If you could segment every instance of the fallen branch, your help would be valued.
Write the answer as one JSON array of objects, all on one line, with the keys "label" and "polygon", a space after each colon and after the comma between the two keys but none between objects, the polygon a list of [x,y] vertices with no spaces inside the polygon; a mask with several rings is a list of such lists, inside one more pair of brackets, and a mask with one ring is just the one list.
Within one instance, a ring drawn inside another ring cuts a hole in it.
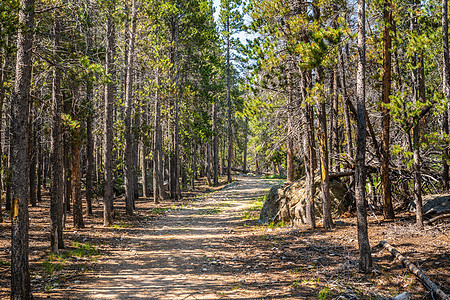
[{"label": "fallen branch", "polygon": [[407,259],[399,252],[389,244],[385,241],[381,241],[380,244],[407,267],[421,282],[428,290],[430,290],[444,300],[450,300],[450,297],[445,294],[436,284],[429,279],[421,269],[417,267]]},{"label": "fallen branch", "polygon": [[447,214],[441,214],[432,218],[424,223],[426,223],[426,225],[429,225],[438,220],[443,219],[450,218],[450,213],[445,213]]}]

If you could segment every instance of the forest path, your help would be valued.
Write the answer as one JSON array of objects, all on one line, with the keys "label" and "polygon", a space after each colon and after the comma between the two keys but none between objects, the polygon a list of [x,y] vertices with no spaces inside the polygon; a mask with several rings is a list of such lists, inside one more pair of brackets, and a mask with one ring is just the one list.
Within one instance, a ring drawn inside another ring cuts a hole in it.
[{"label": "forest path", "polygon": [[101,271],[88,274],[84,280],[70,284],[69,290],[63,291],[63,295],[79,299],[201,299],[241,298],[251,299],[258,294],[258,283],[253,292],[243,291],[238,283],[242,273],[232,271],[244,268],[236,259],[237,251],[241,251],[241,245],[235,245],[233,241],[239,241],[239,227],[243,234],[248,234],[242,219],[242,211],[251,204],[256,197],[266,194],[270,187],[274,185],[274,181],[242,176],[222,189],[197,200],[179,210],[172,211],[162,217],[147,223],[139,228],[127,228],[121,238],[122,247],[116,251],[111,251],[99,258],[96,264],[100,266]]}]

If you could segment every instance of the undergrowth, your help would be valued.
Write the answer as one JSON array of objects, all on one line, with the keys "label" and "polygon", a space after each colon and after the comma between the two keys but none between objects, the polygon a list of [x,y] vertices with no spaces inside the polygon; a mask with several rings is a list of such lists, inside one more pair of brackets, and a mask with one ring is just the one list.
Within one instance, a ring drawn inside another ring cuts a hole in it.
[{"label": "undergrowth", "polygon": [[80,264],[80,261],[94,261],[100,253],[96,246],[90,243],[85,243],[73,242],[72,245],[73,249],[72,249],[55,254],[56,253],[50,253],[42,263],[42,270],[45,283],[44,285],[44,289],[47,293],[58,286],[61,282],[66,280],[66,271],[75,269],[75,270],[83,272],[87,270],[86,264]]},{"label": "undergrowth", "polygon": [[252,204],[247,208],[243,211],[242,219],[247,220],[255,220],[259,218],[259,213],[262,208],[267,197],[266,195],[255,198]]}]

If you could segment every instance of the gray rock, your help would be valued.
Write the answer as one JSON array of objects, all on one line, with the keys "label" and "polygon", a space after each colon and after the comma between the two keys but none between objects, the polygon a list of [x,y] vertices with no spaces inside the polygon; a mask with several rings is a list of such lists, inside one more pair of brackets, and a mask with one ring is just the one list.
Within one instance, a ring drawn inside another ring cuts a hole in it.
[{"label": "gray rock", "polygon": [[[450,211],[450,195],[446,194],[440,194],[436,195],[428,195],[423,198],[423,214],[431,214],[440,213],[446,211]],[[411,204],[410,211],[411,211],[415,212],[415,204],[413,200]]]},{"label": "gray rock", "polygon": [[[306,205],[305,180],[301,179],[289,185],[277,185],[272,187],[260,213],[260,218],[258,222],[263,224],[273,222],[279,222],[281,221],[295,225],[306,222]],[[332,215],[337,216],[341,215],[348,206],[350,199],[349,195],[345,186],[339,179],[334,179],[330,181],[330,195],[332,203]],[[316,216],[322,217],[322,206],[320,194],[320,176],[316,176],[314,182],[315,190],[314,203]]]}]

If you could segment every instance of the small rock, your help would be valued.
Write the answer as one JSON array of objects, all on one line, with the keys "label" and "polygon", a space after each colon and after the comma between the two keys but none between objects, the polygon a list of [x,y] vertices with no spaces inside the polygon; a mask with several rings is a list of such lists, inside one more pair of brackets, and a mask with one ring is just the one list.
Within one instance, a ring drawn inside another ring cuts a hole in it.
[{"label": "small rock", "polygon": [[405,292],[401,294],[400,294],[395,297],[394,296],[394,300],[410,300],[410,294],[406,292]]}]

